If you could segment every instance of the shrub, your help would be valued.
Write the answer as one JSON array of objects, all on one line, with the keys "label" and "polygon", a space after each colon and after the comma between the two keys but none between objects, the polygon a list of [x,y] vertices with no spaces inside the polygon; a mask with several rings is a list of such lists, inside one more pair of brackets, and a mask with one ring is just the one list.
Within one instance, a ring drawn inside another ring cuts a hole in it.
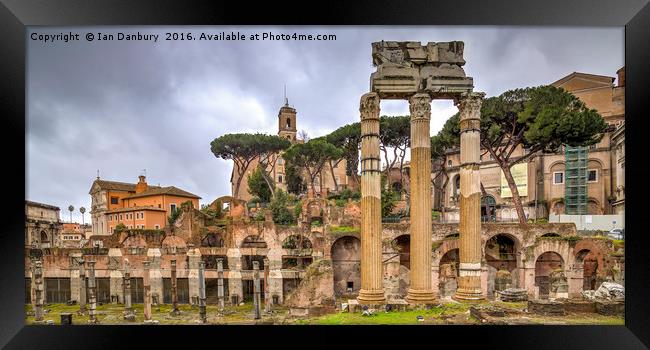
[{"label": "shrub", "polygon": [[269,207],[272,213],[273,220],[276,224],[287,225],[295,223],[296,220],[291,212],[287,207],[288,203],[288,197],[286,193],[279,188],[275,193],[275,195],[271,201]]}]

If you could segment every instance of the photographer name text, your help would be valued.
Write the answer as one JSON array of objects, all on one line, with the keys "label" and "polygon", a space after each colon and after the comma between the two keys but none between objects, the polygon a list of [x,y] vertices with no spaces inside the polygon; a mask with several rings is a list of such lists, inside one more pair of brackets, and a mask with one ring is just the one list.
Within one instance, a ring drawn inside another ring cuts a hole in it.
[{"label": "photographer name text", "polygon": [[232,31],[210,32],[201,32],[199,33],[189,32],[143,33],[139,32],[115,32],[111,33],[103,32],[95,32],[75,33],[71,32],[54,34],[50,33],[39,33],[35,32],[30,34],[31,41],[39,41],[45,43],[65,43],[85,40],[89,42],[112,41],[134,41],[153,42],[155,43],[165,41],[336,41],[336,35],[328,34],[280,33],[269,32],[253,33],[244,33]]}]

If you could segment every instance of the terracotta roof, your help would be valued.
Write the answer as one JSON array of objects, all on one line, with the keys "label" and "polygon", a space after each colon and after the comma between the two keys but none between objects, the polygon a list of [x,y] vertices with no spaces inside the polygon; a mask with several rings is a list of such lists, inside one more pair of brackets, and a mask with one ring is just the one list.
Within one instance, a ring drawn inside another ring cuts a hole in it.
[{"label": "terracotta roof", "polygon": [[25,200],[26,205],[40,207],[53,210],[60,210],[60,208],[59,207],[47,204]]},{"label": "terracotta roof", "polygon": [[[131,192],[135,192],[136,183],[129,183],[113,181],[103,180],[98,179],[93,182],[90,193],[92,192],[92,188],[95,184],[99,185],[101,190],[113,190]],[[159,186],[155,186],[149,185],[148,188],[160,188]]]},{"label": "terracotta roof", "polygon": [[165,209],[159,208],[152,206],[133,206],[135,207],[130,207],[120,208],[108,211],[105,213],[111,213],[126,212],[144,210],[163,211],[164,213]]},{"label": "terracotta roof", "polygon": [[615,79],[614,77],[594,74],[584,73],[578,72],[574,72],[550,84],[554,86],[559,86],[575,77],[579,77],[594,81],[599,81],[605,84],[612,84]]},{"label": "terracotta roof", "polygon": [[155,195],[162,195],[164,194],[184,197],[195,198],[201,198],[201,197],[186,191],[180,189],[173,186],[163,187],[157,187],[153,188],[150,186],[146,191],[123,198],[127,199],[143,197]]}]

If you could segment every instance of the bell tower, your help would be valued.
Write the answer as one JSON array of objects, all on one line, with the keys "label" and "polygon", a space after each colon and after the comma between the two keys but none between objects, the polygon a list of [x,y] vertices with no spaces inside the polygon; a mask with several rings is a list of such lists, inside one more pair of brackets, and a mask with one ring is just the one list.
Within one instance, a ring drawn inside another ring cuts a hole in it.
[{"label": "bell tower", "polygon": [[289,139],[293,144],[296,140],[296,136],[297,132],[296,125],[296,110],[288,105],[288,99],[285,93],[285,104],[280,108],[278,116],[278,134],[280,137]]}]

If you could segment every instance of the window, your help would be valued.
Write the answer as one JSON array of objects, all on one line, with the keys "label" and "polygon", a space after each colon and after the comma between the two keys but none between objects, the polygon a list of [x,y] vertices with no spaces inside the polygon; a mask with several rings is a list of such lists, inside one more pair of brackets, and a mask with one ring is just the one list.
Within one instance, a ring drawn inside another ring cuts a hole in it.
[{"label": "window", "polygon": [[283,175],[279,175],[278,178],[278,183],[282,183],[282,179],[283,181],[282,176]]},{"label": "window", "polygon": [[158,204],[158,208],[161,208],[161,204]]},{"label": "window", "polygon": [[452,160],[448,160],[447,164],[448,166],[452,166]]},{"label": "window", "polygon": [[143,219],[144,219],[144,212],[141,212],[140,214],[140,218]]},{"label": "window", "polygon": [[156,228],[154,229],[160,229],[160,227],[157,223],[154,227]]},{"label": "window", "polygon": [[118,204],[118,197],[111,197],[111,204]]},{"label": "window", "polygon": [[597,174],[597,170],[593,169],[595,170],[588,170],[588,174],[587,179],[588,182],[597,182],[598,180]]},{"label": "window", "polygon": [[171,213],[172,211],[173,213],[176,209],[176,204],[170,204]]},{"label": "window", "polygon": [[553,184],[563,184],[564,182],[564,172],[554,172],[553,175]]},{"label": "window", "polygon": [[279,164],[277,165],[282,165],[283,163],[283,159],[282,158],[278,158],[277,163]]}]

